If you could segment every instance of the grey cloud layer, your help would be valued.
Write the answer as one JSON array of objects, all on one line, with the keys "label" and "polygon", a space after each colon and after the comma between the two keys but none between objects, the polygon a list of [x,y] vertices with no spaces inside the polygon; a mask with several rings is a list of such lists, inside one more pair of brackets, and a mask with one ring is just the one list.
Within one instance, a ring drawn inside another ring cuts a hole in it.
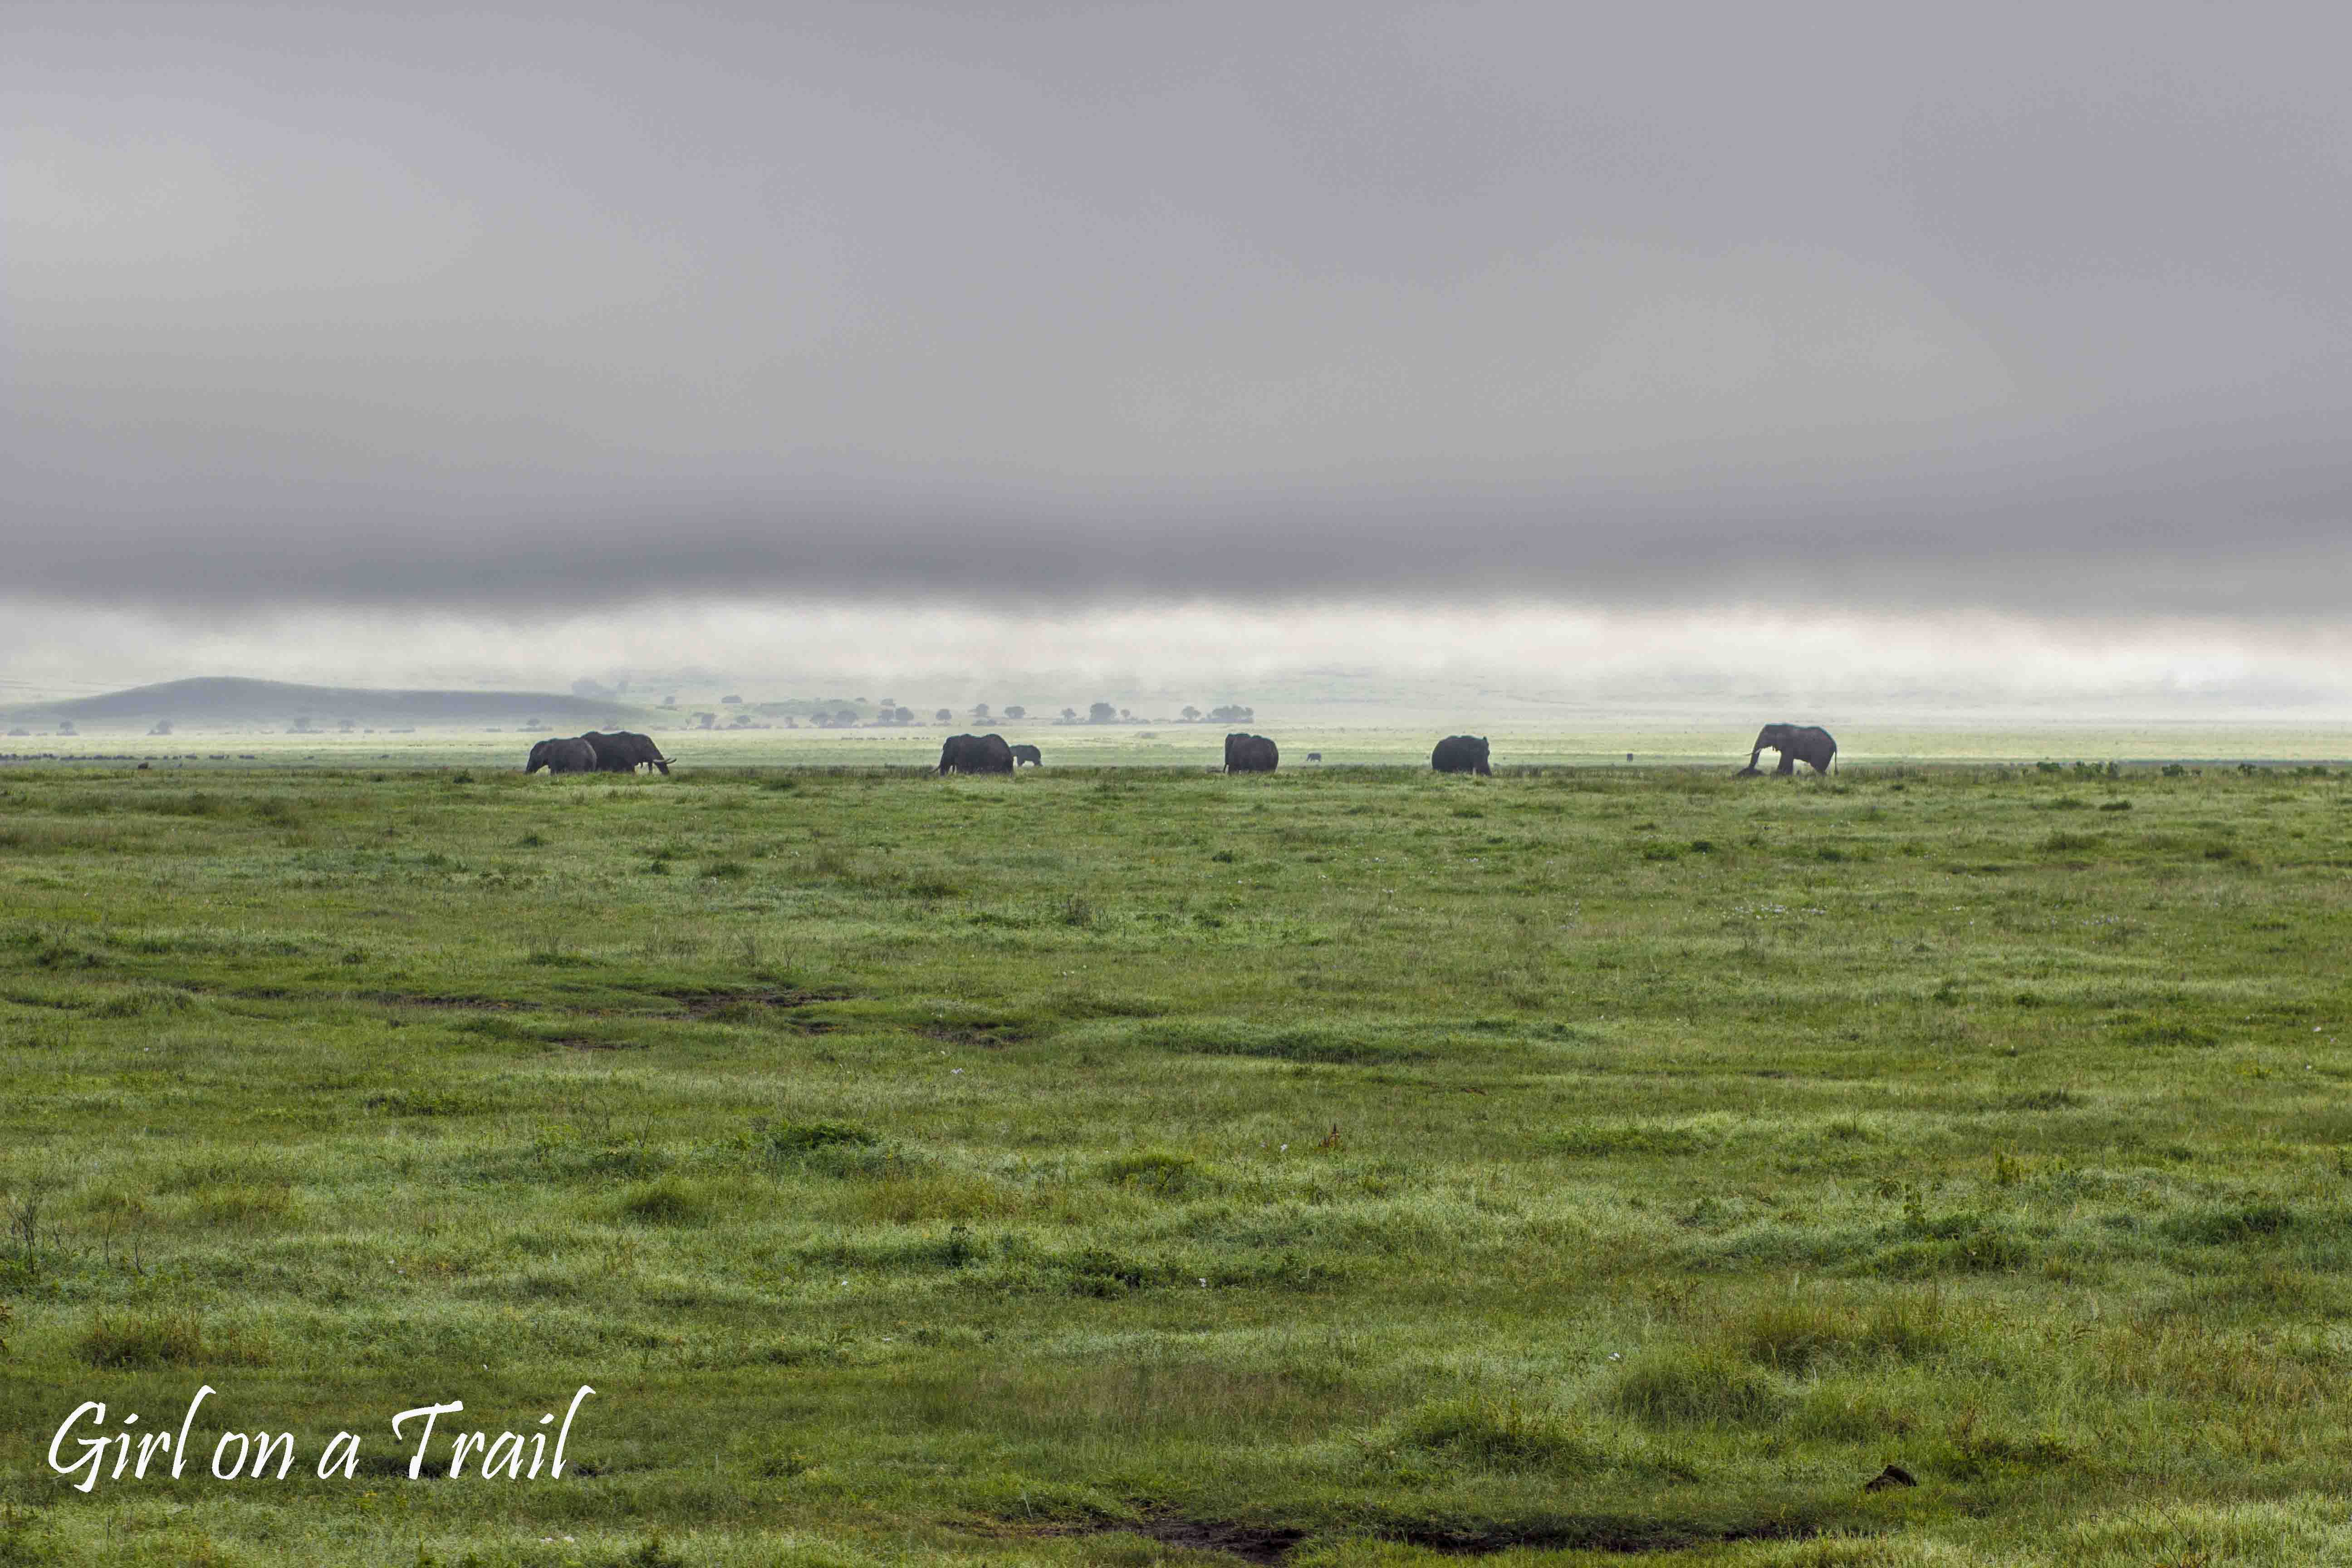
[{"label": "grey cloud layer", "polygon": [[1619,597],[1689,603],[1789,593],[2082,611],[2322,612],[2340,582],[2352,465],[2335,437],[2352,404],[2341,264],[2352,230],[2352,132],[2324,12],[2299,26],[2199,8],[1641,7],[1612,17],[1525,6],[637,7],[451,10],[17,5],[0,26],[7,377],[0,476],[13,542],[0,587],[92,600],[489,602],[725,593]]}]

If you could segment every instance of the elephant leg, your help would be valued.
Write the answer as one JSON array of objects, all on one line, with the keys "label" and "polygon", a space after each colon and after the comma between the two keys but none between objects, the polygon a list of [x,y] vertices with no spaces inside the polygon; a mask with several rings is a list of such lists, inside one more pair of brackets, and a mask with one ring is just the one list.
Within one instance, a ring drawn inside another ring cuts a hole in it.
[{"label": "elephant leg", "polygon": [[1791,753],[1782,752],[1775,772],[1779,775],[1793,775],[1796,759]]}]

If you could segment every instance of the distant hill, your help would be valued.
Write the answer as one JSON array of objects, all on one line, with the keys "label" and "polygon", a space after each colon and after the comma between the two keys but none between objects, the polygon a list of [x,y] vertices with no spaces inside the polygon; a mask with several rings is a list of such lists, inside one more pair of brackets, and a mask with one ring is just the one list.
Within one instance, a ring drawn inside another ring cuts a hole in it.
[{"label": "distant hill", "polygon": [[551,733],[576,733],[617,721],[640,730],[663,721],[675,730],[680,716],[675,710],[660,714],[629,704],[542,692],[383,689],[315,686],[233,678],[195,678],[89,697],[29,704],[0,711],[0,724],[49,730],[64,720],[90,731],[144,730],[167,720],[176,731],[287,729],[306,719],[311,728],[332,733],[345,720],[361,728],[540,725]]}]

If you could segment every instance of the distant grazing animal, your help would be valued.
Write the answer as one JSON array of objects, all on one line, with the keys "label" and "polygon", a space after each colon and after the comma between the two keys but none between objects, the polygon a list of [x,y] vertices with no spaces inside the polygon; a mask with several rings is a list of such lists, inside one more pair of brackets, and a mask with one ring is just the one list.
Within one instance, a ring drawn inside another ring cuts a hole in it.
[{"label": "distant grazing animal", "polygon": [[1432,752],[1433,770],[1443,773],[1471,773],[1491,777],[1489,760],[1489,743],[1486,738],[1455,734],[1442,740]]},{"label": "distant grazing animal", "polygon": [[1225,770],[1228,773],[1274,773],[1278,768],[1278,747],[1270,738],[1234,731],[1225,738]]},{"label": "distant grazing animal", "polygon": [[1015,744],[1009,747],[1016,767],[1024,763],[1034,766],[1042,766],[1042,756],[1039,748],[1031,744]]},{"label": "distant grazing animal", "polygon": [[594,772],[597,768],[597,753],[593,745],[583,738],[545,740],[534,744],[525,768],[527,775],[544,765],[552,776],[564,773]]},{"label": "distant grazing animal", "polygon": [[639,733],[624,731],[606,733],[590,731],[579,737],[595,748],[598,772],[634,773],[639,765],[649,765],[667,775],[675,758],[663,755],[658,747],[649,737]]},{"label": "distant grazing animal", "polygon": [[1322,755],[1319,752],[1311,752],[1307,754],[1307,760],[1313,763],[1321,763]]},{"label": "distant grazing animal", "polygon": [[1795,763],[1801,759],[1817,773],[1828,773],[1837,750],[1836,742],[1827,731],[1819,727],[1776,723],[1765,725],[1757,737],[1748,766],[1741,772],[1744,776],[1759,773],[1757,762],[1762,750],[1773,749],[1780,754],[1776,774],[1792,775]]},{"label": "distant grazing animal", "polygon": [[1012,773],[1014,769],[1013,752],[999,734],[976,736],[967,733],[950,737],[944,742],[937,772],[942,776],[953,771],[967,773]]}]

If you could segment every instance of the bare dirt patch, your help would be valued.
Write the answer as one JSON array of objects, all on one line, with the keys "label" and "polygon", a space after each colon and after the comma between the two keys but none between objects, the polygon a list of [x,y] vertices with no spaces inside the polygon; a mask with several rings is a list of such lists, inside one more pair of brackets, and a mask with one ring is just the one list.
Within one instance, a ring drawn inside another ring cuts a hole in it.
[{"label": "bare dirt patch", "polygon": [[[1402,1542],[1449,1555],[1481,1556],[1513,1551],[1577,1551],[1622,1555],[1649,1555],[1715,1544],[1808,1539],[1823,1532],[1819,1521],[1792,1517],[1738,1521],[1704,1521],[1635,1516],[1556,1515],[1520,1521],[1427,1519],[1383,1521],[1359,1531],[1372,1538]],[[987,1532],[1025,1536],[1128,1533],[1192,1550],[1218,1552],[1261,1564],[1279,1564],[1313,1532],[1304,1526],[1276,1522],[1197,1519],[1171,1514],[1153,1514],[1139,1520],[1095,1519],[1050,1522],[1004,1521]]]}]

